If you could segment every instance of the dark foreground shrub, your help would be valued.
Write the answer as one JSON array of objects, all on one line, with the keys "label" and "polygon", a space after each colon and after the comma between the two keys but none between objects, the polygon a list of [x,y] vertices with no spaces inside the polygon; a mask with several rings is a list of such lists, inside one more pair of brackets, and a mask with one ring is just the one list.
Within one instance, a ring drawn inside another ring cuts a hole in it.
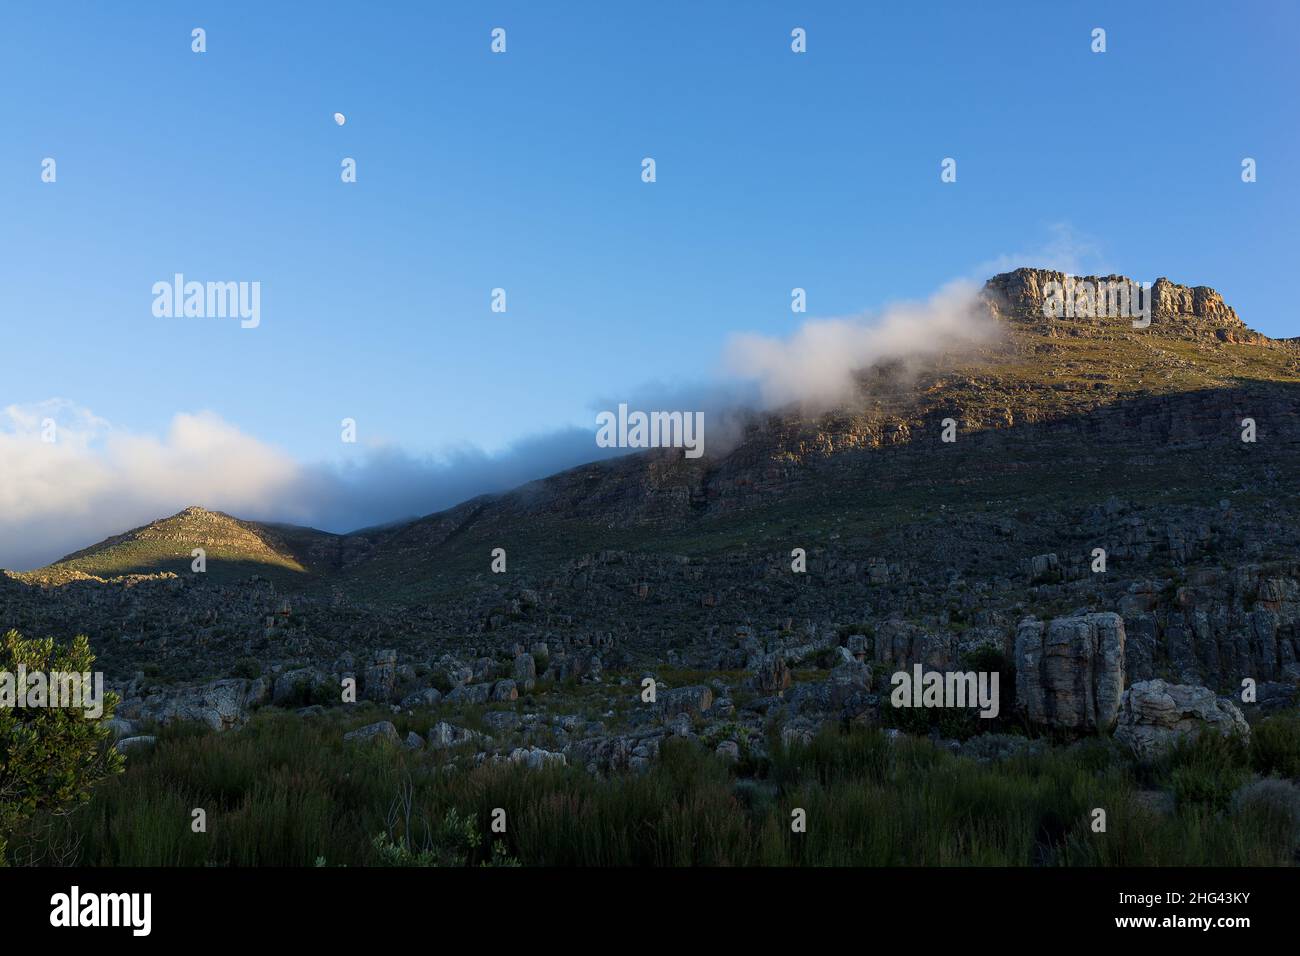
[{"label": "dark foreground shrub", "polygon": [[[0,866],[6,862],[6,842],[19,828],[29,823],[46,832],[59,816],[87,799],[94,783],[122,770],[122,758],[108,744],[108,730],[99,720],[110,718],[118,701],[116,695],[104,694],[101,713],[88,717],[86,707],[50,706],[52,699],[39,706],[18,706],[17,674],[22,667],[28,675],[60,673],[93,675],[94,658],[85,635],[77,636],[68,648],[57,646],[51,638],[26,640],[17,631],[10,630],[0,638],[0,715]],[[44,861],[45,851],[56,844],[48,843],[28,860]]]},{"label": "dark foreground shrub", "polygon": [[[775,746],[758,776],[738,780],[735,768],[691,740],[668,740],[649,770],[597,778],[574,766],[530,770],[503,762],[443,771],[443,758],[386,745],[343,745],[342,732],[378,715],[365,710],[304,720],[283,712],[261,712],[242,731],[217,734],[165,729],[155,749],[132,754],[126,773],[97,787],[89,804],[62,821],[55,835],[25,834],[27,841],[58,840],[82,846],[78,862],[89,865],[481,865],[486,864],[565,865],[1279,865],[1294,862],[1294,844],[1284,825],[1289,818],[1261,798],[1235,801],[1216,811],[1218,783],[1241,771],[1242,756],[1212,744],[1183,753],[1160,771],[1171,780],[1177,770],[1218,768],[1210,798],[1183,799],[1172,813],[1147,799],[1137,767],[1109,747],[1025,748],[1005,759],[982,761],[956,755],[923,739],[888,736],[878,730],[824,731],[806,745]],[[191,810],[207,810],[208,833],[191,832]],[[416,720],[392,715],[402,735]],[[504,812],[505,833],[491,828],[497,811]],[[1098,809],[1105,813],[1105,830],[1095,829]]]},{"label": "dark foreground shrub", "polygon": [[1260,721],[1252,727],[1250,750],[1250,760],[1253,769],[1261,775],[1300,779],[1300,715],[1290,714],[1270,717]]}]

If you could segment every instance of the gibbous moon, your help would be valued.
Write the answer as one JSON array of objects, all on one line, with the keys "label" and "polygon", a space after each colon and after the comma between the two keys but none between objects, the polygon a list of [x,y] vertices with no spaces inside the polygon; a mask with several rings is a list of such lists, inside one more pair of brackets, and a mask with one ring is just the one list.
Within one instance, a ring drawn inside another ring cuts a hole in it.
[{"label": "gibbous moon", "polygon": [[346,121],[346,117],[341,113],[336,112],[332,115],[336,124],[340,126],[344,125]]}]

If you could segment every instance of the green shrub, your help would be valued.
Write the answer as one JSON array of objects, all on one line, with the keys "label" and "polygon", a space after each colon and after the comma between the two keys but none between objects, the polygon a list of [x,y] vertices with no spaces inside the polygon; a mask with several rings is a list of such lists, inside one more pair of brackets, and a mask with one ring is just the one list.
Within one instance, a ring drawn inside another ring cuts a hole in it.
[{"label": "green shrub", "polygon": [[1300,715],[1272,716],[1256,723],[1252,729],[1250,748],[1250,761],[1252,767],[1258,774],[1300,779]]},{"label": "green shrub", "polygon": [[[659,758],[643,769],[596,777],[575,766],[529,769],[506,762],[447,767],[446,757],[396,748],[344,747],[341,734],[351,726],[387,713],[378,708],[302,719],[280,710],[261,710],[240,731],[220,733],[165,727],[153,749],[133,755],[125,773],[98,786],[83,811],[58,819],[51,833],[28,828],[10,845],[23,860],[42,853],[29,844],[80,845],[82,865],[211,865],[304,866],[327,860],[331,865],[473,866],[515,863],[550,866],[759,865],[1225,865],[1282,865],[1296,862],[1284,826],[1291,817],[1265,795],[1239,796],[1224,813],[1210,810],[1225,775],[1244,772],[1244,756],[1222,742],[1193,743],[1159,771],[1168,783],[1177,771],[1219,769],[1210,786],[1184,772],[1179,786],[1194,795],[1168,813],[1146,805],[1132,760],[1103,742],[1067,748],[1030,747],[994,763],[981,763],[914,737],[888,736],[876,729],[823,730],[806,745],[770,743],[768,763],[754,762],[763,779],[736,779],[737,769],[687,738],[664,741]],[[209,831],[199,838],[189,830],[189,809],[207,808]],[[809,824],[806,833],[791,832],[791,812],[803,808]],[[1091,830],[1094,807],[1107,808],[1108,832]],[[494,809],[507,811],[507,833],[491,832]],[[418,719],[389,714],[401,734],[418,725]]]},{"label": "green shrub", "polygon": [[1245,742],[1239,735],[1224,736],[1207,728],[1197,736],[1177,741],[1161,760],[1162,776],[1174,794],[1178,806],[1199,805],[1212,812],[1222,811],[1229,806],[1233,793],[1246,779],[1250,752]]},{"label": "green shrub", "polygon": [[1279,844],[1285,849],[1300,850],[1300,788],[1288,781],[1267,778],[1252,782],[1239,790],[1233,797],[1233,807],[1236,812],[1255,817],[1263,828],[1277,834]]},{"label": "green shrub", "polygon": [[[105,693],[100,717],[88,717],[84,708],[49,706],[20,708],[14,700],[0,707],[0,864],[4,863],[6,842],[19,827],[38,813],[45,819],[65,812],[87,799],[94,783],[123,769],[123,759],[110,744],[108,728],[99,721],[110,718],[119,700],[113,693]],[[11,629],[0,640],[0,673],[12,682],[21,666],[28,674],[57,672],[82,674],[93,673],[94,658],[85,635],[77,636],[67,648],[57,646],[51,638],[27,640]]]},{"label": "green shrub", "polygon": [[[404,828],[390,828],[389,832],[377,835],[372,842],[378,864],[384,866],[433,867],[461,867],[470,865],[484,841],[475,821],[452,807],[446,811],[436,827],[425,826],[422,838]],[[511,858],[503,842],[497,842],[493,846],[488,858],[482,865],[501,866],[517,866],[518,862]]]},{"label": "green shrub", "polygon": [[231,677],[244,678],[253,680],[261,676],[262,672],[262,667],[259,661],[251,657],[243,657],[236,661],[231,670]]}]

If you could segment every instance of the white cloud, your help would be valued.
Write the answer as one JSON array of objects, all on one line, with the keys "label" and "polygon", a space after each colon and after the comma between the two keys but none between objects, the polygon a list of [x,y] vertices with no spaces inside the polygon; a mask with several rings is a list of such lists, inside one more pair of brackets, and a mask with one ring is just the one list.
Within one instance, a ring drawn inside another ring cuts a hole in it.
[{"label": "white cloud", "polygon": [[[594,427],[566,429],[524,439],[497,455],[462,447],[431,458],[418,458],[394,446],[358,447],[349,465],[304,464],[209,412],[176,414],[164,436],[143,434],[120,428],[66,399],[0,409],[0,567],[28,569],[195,504],[248,519],[303,524],[339,533],[430,513],[485,493],[499,492],[583,463],[626,453],[595,446]],[[722,360],[731,379],[665,395],[662,389],[635,389],[648,400],[637,407],[706,410],[708,454],[724,454],[742,432],[748,409],[799,404],[808,409],[831,407],[853,397],[855,372],[879,362],[960,351],[995,337],[998,327],[978,304],[979,283],[965,280],[948,284],[924,303],[900,303],[866,316],[809,320],[785,340],[748,333],[731,337]],[[1060,263],[1080,245],[1068,231],[1058,234],[1056,255],[1029,257],[1024,264]],[[58,441],[42,442],[40,423],[50,417],[58,423]]]},{"label": "white cloud", "polygon": [[[164,436],[141,434],[121,429],[65,399],[0,409],[0,568],[29,569],[194,504],[247,519],[302,524],[339,532],[429,513],[486,492],[500,491],[609,454],[595,447],[593,432],[571,429],[523,440],[496,456],[473,449],[456,449],[435,458],[420,459],[392,446],[357,448],[357,463],[343,466],[303,464],[209,412],[176,414]],[[41,422],[48,417],[57,421],[57,442],[41,441]]]},{"label": "white cloud", "polygon": [[782,339],[752,334],[732,336],[723,355],[726,372],[741,379],[756,382],[767,407],[797,404],[807,408],[828,408],[852,398],[855,388],[853,373],[879,362],[960,350],[993,338],[997,326],[979,305],[979,285],[959,280],[945,286],[926,302],[896,304],[878,313],[855,318],[812,319],[803,323],[790,337]]},{"label": "white cloud", "polygon": [[[0,410],[0,567],[29,567],[192,504],[201,503],[237,514],[263,513],[292,503],[292,489],[300,483],[302,468],[285,454],[246,435],[211,413],[177,414],[163,437],[129,433],[67,400],[57,399],[26,406],[12,405]],[[55,442],[42,441],[42,420],[53,419],[57,428]]]}]

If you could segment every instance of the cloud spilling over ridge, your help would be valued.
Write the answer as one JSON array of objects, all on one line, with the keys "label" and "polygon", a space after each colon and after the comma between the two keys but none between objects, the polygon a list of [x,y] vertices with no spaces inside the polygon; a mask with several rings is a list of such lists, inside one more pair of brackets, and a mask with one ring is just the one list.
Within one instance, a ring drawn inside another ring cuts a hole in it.
[{"label": "cloud spilling over ridge", "polygon": [[814,409],[833,407],[853,397],[855,390],[854,372],[882,362],[956,352],[990,340],[997,334],[997,326],[979,302],[980,285],[962,280],[947,284],[924,303],[901,303],[859,318],[812,319],[803,323],[790,337],[782,339],[750,334],[732,336],[723,355],[726,373],[743,380],[756,382],[765,407],[793,405]]},{"label": "cloud spilling over ridge", "polygon": [[[429,514],[485,493],[501,492],[587,462],[626,454],[629,449],[597,447],[594,417],[591,428],[568,428],[525,438],[497,455],[468,446],[421,458],[394,446],[352,447],[342,463],[303,463],[209,412],[176,414],[164,435],[142,434],[118,427],[68,400],[0,408],[0,567],[26,570],[195,504],[252,520],[306,525],[340,533]],[[595,404],[594,410],[613,409],[621,401],[643,410],[703,411],[706,419],[706,455],[722,455],[739,441],[754,411],[796,405],[808,411],[828,408],[853,397],[855,372],[880,362],[956,353],[993,337],[997,327],[978,303],[979,283],[952,282],[923,303],[902,303],[856,318],[809,319],[787,338],[737,334],[728,342],[723,358],[724,379],[672,389],[647,384]],[[58,422],[57,442],[42,442],[42,421]]]}]

